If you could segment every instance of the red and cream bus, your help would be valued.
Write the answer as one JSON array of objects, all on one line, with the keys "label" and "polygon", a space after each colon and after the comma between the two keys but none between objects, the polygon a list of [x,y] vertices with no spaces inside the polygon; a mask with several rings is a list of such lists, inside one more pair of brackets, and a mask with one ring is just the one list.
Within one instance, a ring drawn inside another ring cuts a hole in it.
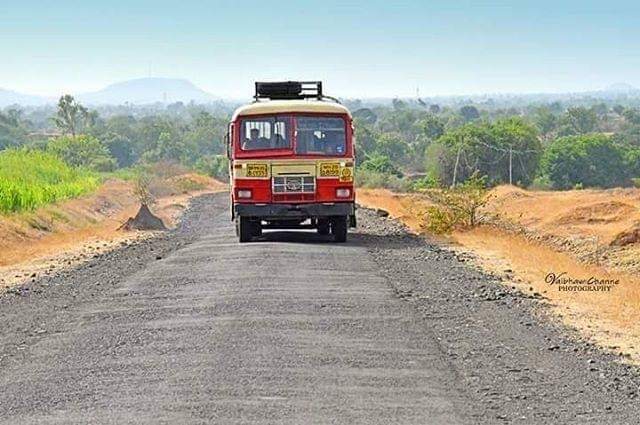
[{"label": "red and cream bus", "polygon": [[355,210],[353,124],[350,112],[334,99],[323,95],[321,82],[294,82],[266,83],[256,82],[255,102],[236,109],[232,117],[227,138],[230,168],[232,215],[240,242],[247,242],[261,234],[263,229],[313,228],[323,235],[331,234],[336,242],[346,242],[348,227],[355,227]]}]

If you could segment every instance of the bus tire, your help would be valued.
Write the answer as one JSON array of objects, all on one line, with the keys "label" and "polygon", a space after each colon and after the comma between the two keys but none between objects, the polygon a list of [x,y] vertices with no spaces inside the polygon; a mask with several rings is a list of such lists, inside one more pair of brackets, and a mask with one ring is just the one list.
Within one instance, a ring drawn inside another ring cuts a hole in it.
[{"label": "bus tire", "polygon": [[317,229],[318,234],[323,235],[328,235],[330,232],[330,224],[328,220],[318,220]]},{"label": "bus tire", "polygon": [[251,241],[253,232],[252,225],[251,221],[246,217],[238,217],[236,220],[236,226],[238,238],[240,243],[249,242]]},{"label": "bus tire", "polygon": [[348,224],[348,216],[340,216],[338,217],[334,217],[332,221],[331,229],[331,233],[333,234],[335,242],[342,243],[346,242],[347,238]]},{"label": "bus tire", "polygon": [[258,237],[262,236],[262,228],[261,221],[259,220],[251,223],[252,232],[251,232],[253,237]]}]

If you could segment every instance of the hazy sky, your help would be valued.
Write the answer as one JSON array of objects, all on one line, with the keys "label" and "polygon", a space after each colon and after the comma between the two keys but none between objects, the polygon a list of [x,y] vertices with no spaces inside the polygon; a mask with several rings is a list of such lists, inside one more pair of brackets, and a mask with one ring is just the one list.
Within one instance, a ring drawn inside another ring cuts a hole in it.
[{"label": "hazy sky", "polygon": [[54,1],[0,0],[0,87],[36,94],[56,95],[64,91],[74,93],[98,89],[110,83],[150,75],[186,78],[217,96],[250,96],[254,79],[323,79],[328,92],[340,96],[414,96],[418,86],[422,95],[515,92],[559,92],[598,89],[620,81],[640,86],[640,1],[506,1],[502,2],[337,0],[312,1],[167,1],[103,0]]}]

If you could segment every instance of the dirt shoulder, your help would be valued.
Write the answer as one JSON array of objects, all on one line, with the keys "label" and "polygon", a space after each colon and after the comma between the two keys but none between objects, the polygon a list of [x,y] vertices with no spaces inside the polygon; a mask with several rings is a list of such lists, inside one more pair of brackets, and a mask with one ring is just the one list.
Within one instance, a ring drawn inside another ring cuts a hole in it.
[{"label": "dirt shoulder", "polygon": [[[492,192],[491,200],[484,212],[486,224],[472,230],[456,231],[446,238],[436,238],[439,243],[443,243],[451,250],[465,255],[502,280],[506,286],[540,296],[540,301],[552,307],[549,311],[566,325],[579,330],[582,337],[636,363],[640,364],[640,281],[635,270],[640,259],[640,244],[632,244],[622,247],[610,245],[617,235],[635,225],[638,213],[640,190],[545,192],[530,192],[511,187],[499,187]],[[385,190],[359,190],[358,202],[365,206],[384,209],[407,225],[414,233],[421,233],[420,222],[421,213],[430,203],[424,196],[413,194],[395,194]],[[593,278],[605,283],[600,291],[567,290],[584,284],[567,284],[561,290],[559,282],[566,278],[582,280]],[[551,285],[550,273],[559,278]],[[434,235],[422,235],[430,238]]]},{"label": "dirt shoulder", "polygon": [[[137,213],[139,203],[133,191],[133,183],[115,179],[107,181],[93,194],[47,206],[32,212],[0,216],[0,291],[43,276],[48,276],[126,244],[153,237],[155,232],[127,232],[118,230],[121,224]],[[156,188],[157,198],[152,210],[169,228],[173,228],[193,198],[202,194],[218,192],[226,189],[225,185],[215,180],[195,174],[178,176]]]}]

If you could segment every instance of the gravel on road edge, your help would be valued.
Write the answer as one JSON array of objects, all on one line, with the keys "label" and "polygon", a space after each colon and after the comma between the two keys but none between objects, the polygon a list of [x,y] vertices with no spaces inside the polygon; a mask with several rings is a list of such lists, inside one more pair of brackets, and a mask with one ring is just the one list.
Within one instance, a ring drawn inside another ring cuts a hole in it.
[{"label": "gravel on road edge", "polygon": [[362,239],[398,297],[414,306],[434,333],[444,353],[466,388],[471,414],[481,423],[595,423],[636,424],[640,411],[640,371],[635,367],[621,362],[619,358],[581,339],[577,333],[551,318],[547,308],[533,295],[521,293],[480,270],[466,259],[409,232],[399,221],[377,217],[375,210],[360,208],[359,213],[359,230],[353,237]]}]

